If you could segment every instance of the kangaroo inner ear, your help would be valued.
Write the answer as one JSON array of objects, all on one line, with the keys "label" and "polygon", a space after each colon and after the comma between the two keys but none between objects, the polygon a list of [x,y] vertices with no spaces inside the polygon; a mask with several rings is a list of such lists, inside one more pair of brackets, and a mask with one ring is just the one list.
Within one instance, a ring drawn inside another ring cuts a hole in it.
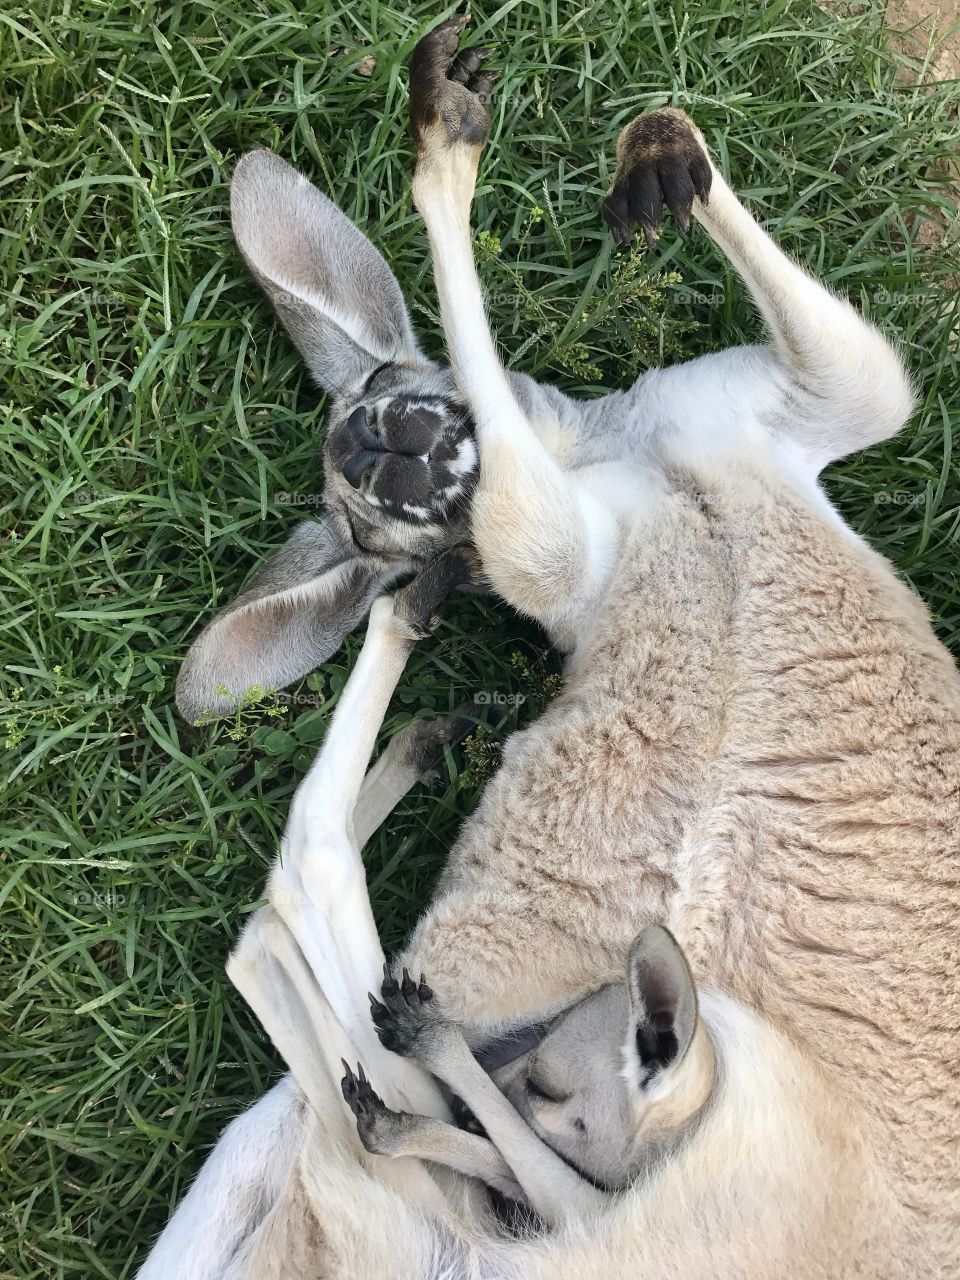
[{"label": "kangaroo inner ear", "polygon": [[633,943],[628,962],[628,986],[636,1052],[643,1080],[667,1067],[679,1064],[688,1049],[696,1027],[697,1013],[696,990],[687,960],[672,934],[662,926],[649,926]]},{"label": "kangaroo inner ear", "polygon": [[270,298],[278,314],[315,378],[327,390],[339,395],[357,388],[376,366],[393,362],[409,366],[426,363],[418,349],[399,284],[380,253],[340,210],[288,164],[268,150],[255,150],[242,158],[231,181],[231,221],[237,244],[252,272]]},{"label": "kangaroo inner ear", "polygon": [[400,561],[392,571],[362,556],[354,546],[346,544],[328,522],[305,522],[296,527],[284,546],[260,567],[245,590],[210,621],[191,646],[177,679],[176,700],[181,714],[192,723],[206,712],[229,712],[243,694],[254,687],[280,688],[302,677],[336,652],[344,637],[365,615],[376,596],[406,567]]}]

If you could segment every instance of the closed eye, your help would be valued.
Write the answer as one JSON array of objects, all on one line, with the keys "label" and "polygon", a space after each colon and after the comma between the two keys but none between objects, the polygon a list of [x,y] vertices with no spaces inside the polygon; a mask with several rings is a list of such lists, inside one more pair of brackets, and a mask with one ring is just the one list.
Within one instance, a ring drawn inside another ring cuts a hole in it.
[{"label": "closed eye", "polygon": [[560,1098],[550,1093],[537,1083],[532,1077],[528,1077],[526,1084],[526,1088],[529,1095],[535,1098],[549,1102],[554,1103],[561,1101]]},{"label": "closed eye", "polygon": [[392,362],[385,362],[374,369],[368,377],[360,391],[360,396],[361,400],[366,397],[378,375],[386,369],[391,367]]}]

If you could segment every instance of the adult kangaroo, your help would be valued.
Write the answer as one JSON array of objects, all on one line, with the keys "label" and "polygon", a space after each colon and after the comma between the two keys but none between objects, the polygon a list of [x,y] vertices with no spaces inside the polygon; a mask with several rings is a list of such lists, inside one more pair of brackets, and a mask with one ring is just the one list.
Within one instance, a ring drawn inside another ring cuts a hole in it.
[{"label": "adult kangaroo", "polygon": [[[428,229],[453,381],[472,422],[480,466],[470,511],[470,533],[495,591],[544,625],[568,658],[564,690],[536,723],[507,742],[501,767],[455,845],[437,892],[400,961],[414,973],[427,972],[437,1005],[478,1043],[494,1028],[525,1026],[622,977],[632,940],[650,922],[666,925],[686,953],[717,1064],[712,1096],[685,1137],[596,1217],[570,1219],[534,1239],[499,1243],[492,1271],[478,1245],[463,1244],[446,1274],[598,1277],[667,1274],[682,1280],[769,1276],[801,1280],[957,1276],[960,1260],[960,676],[919,603],[886,562],[843,524],[816,481],[826,463],[893,435],[909,417],[913,393],[889,342],[780,252],[724,182],[692,120],[673,108],[641,115],[624,129],[604,214],[617,240],[637,225],[654,236],[665,203],[684,226],[692,216],[728,256],[769,326],[768,345],[725,351],[642,376],[630,391],[584,410],[562,396],[519,398],[496,353],[471,252],[470,203],[488,126],[476,53],[455,57],[463,18],[452,19],[420,41],[411,66],[411,108],[418,153],[413,196]],[[302,1154],[299,1210],[324,1232],[323,1133],[312,1125]],[[358,1174],[354,1229],[363,1230],[365,1184]],[[291,1091],[276,1103],[299,1135]],[[349,1272],[349,1256],[320,1273]],[[532,1124],[548,1146],[550,1126]]]}]

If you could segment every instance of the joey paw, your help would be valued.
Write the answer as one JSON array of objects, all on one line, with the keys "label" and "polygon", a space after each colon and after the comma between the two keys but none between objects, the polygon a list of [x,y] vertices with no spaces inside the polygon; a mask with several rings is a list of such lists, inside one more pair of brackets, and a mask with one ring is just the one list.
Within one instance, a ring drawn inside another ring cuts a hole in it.
[{"label": "joey paw", "polygon": [[352,1070],[345,1060],[341,1059],[345,1074],[341,1082],[341,1090],[345,1100],[358,1120],[373,1109],[385,1107],[382,1101],[372,1088],[365,1074],[362,1064],[358,1063],[357,1074]]},{"label": "joey paw", "polygon": [[433,993],[421,974],[420,983],[413,982],[405,968],[400,982],[393,978],[386,966],[379,1000],[370,993],[371,1015],[381,1042],[387,1049],[406,1057],[421,1057],[428,1053],[435,1031],[447,1023],[433,1004]]},{"label": "joey paw", "polygon": [[375,1135],[378,1122],[391,1114],[381,1098],[376,1094],[365,1075],[362,1064],[358,1064],[357,1073],[354,1073],[345,1060],[341,1059],[345,1073],[341,1083],[342,1094],[357,1121],[358,1134],[367,1150],[376,1151],[377,1147]]}]

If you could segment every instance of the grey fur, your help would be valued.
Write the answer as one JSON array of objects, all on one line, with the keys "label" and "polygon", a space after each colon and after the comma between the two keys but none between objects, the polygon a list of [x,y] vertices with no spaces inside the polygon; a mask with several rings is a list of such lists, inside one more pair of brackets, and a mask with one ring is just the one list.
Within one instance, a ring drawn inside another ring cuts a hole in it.
[{"label": "grey fur", "polygon": [[[283,546],[258,569],[239,597],[222,609],[195,639],[178,680],[176,698],[181,713],[192,723],[205,711],[225,712],[252,686],[281,687],[302,677],[331,655],[390,583],[468,536],[469,501],[476,475],[476,461],[456,477],[442,459],[427,466],[409,454],[387,454],[377,469],[391,503],[353,487],[343,470],[356,448],[348,420],[364,405],[374,432],[386,420],[385,438],[402,433],[411,411],[429,415],[420,429],[446,452],[471,452],[462,442],[471,430],[450,370],[424,357],[417,344],[399,286],[381,254],[333,203],[277,155],[258,149],[239,161],[231,187],[231,218],[237,244],[250,271],[264,290],[315,379],[329,393],[327,429],[323,449],[324,479],[320,519],[298,525]],[[583,406],[554,389],[516,372],[510,375],[513,392],[532,421],[552,421],[572,442],[575,463],[585,462],[625,425],[615,397]],[[404,512],[405,504],[426,517]]]},{"label": "grey fur", "polygon": [[[328,424],[323,451],[325,478],[320,519],[298,525],[284,546],[261,566],[238,598],[219,612],[195,640],[177,682],[177,703],[183,716],[193,722],[205,711],[227,711],[250,686],[282,687],[303,676],[329,657],[366,613],[372,601],[400,575],[417,568],[467,536],[468,499],[477,469],[469,423],[450,373],[421,355],[398,284],[378,250],[332,203],[286,163],[268,151],[254,151],[238,163],[231,189],[231,222],[243,258],[266,293],[314,377],[329,394]],[[350,415],[363,407],[376,444],[376,463],[357,489],[344,475],[344,464],[359,451]],[[424,450],[429,462],[409,451],[412,427],[413,448]]]},{"label": "grey fur", "polygon": [[[531,1168],[548,1171],[554,1154],[589,1184],[603,1192],[620,1191],[685,1138],[705,1106],[710,1090],[679,1086],[678,1077],[697,1029],[697,999],[693,978],[683,952],[667,929],[651,924],[633,942],[624,982],[603,985],[558,1014],[534,1047],[492,1073],[492,1081],[513,1107],[512,1112],[494,1104],[492,1114],[499,1129],[495,1148],[505,1156],[505,1131]],[[419,988],[404,976],[403,983],[387,978],[372,1014],[384,1047],[416,1060],[444,1082],[484,1124],[491,1111],[491,1087],[475,1055],[469,1053],[462,1030],[442,1013],[422,979]],[[360,1137],[368,1151],[391,1156],[416,1154],[478,1177],[504,1192],[504,1166],[479,1138],[468,1144],[460,1130],[431,1118],[389,1112],[360,1073],[359,1080],[350,1073],[344,1091],[357,1117]],[[661,1101],[673,1094],[676,1102],[658,1124],[648,1124],[653,1093]],[[542,1210],[528,1184],[524,1167],[507,1154],[507,1163],[535,1209]]]}]

